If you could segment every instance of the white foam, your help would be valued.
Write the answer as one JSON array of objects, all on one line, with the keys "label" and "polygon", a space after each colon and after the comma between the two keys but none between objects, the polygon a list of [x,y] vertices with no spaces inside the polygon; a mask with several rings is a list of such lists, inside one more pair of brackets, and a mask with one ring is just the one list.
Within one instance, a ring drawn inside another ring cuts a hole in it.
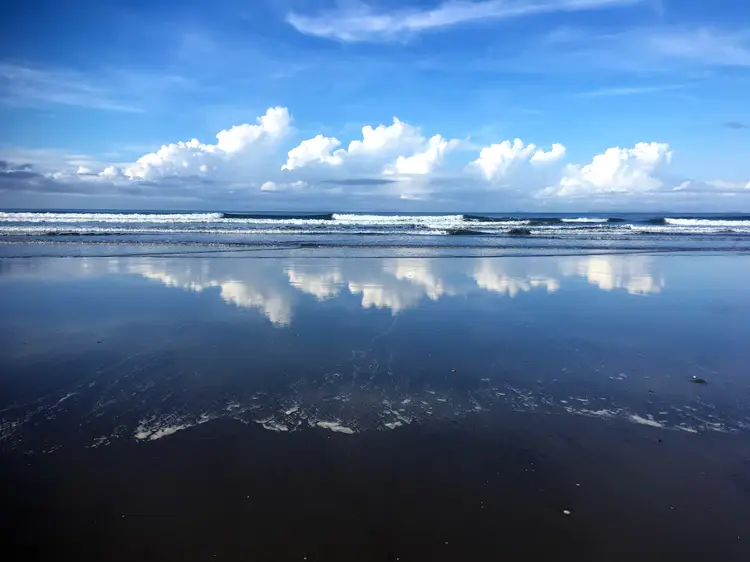
[{"label": "white foam", "polygon": [[355,432],[351,428],[341,425],[339,421],[333,422],[318,421],[316,425],[321,428],[328,429],[332,431],[347,434],[354,434]]},{"label": "white foam", "polygon": [[152,417],[148,419],[141,420],[134,434],[135,439],[140,440],[156,440],[173,434],[184,429],[191,428],[194,424],[190,423],[184,423],[173,415],[168,415],[160,418]]},{"label": "white foam", "polygon": [[[144,224],[181,224],[210,225],[214,227],[238,227],[300,229],[313,228],[317,233],[319,229],[334,228],[337,233],[343,227],[347,228],[346,232],[354,234],[358,233],[347,229],[359,227],[364,229],[365,233],[380,232],[388,228],[396,228],[400,232],[410,229],[427,229],[441,232],[468,227],[485,230],[495,230],[528,224],[527,220],[517,220],[493,222],[466,221],[462,215],[439,215],[435,216],[415,215],[380,215],[334,214],[330,220],[315,218],[286,218],[282,216],[270,218],[234,217],[226,218],[220,213],[165,213],[155,214],[135,213],[129,214],[107,213],[44,213],[22,212],[1,212],[0,223],[28,223],[27,228],[31,225],[73,225],[81,223],[133,225]],[[59,230],[75,232],[72,226]],[[10,227],[5,227],[9,233],[15,231]],[[25,232],[16,226],[16,232]],[[187,232],[195,232],[194,228]]]},{"label": "white foam", "polygon": [[259,423],[263,428],[271,431],[280,432],[288,432],[289,430],[288,426],[284,424],[277,422],[271,418],[267,418],[260,420],[256,420],[256,423]]},{"label": "white foam", "polygon": [[[383,230],[370,229],[344,230],[333,228],[318,228],[311,230],[301,226],[295,229],[287,228],[243,228],[239,227],[227,228],[217,224],[217,228],[206,228],[142,227],[122,226],[118,227],[76,226],[55,225],[47,226],[24,226],[14,225],[0,227],[0,234],[9,235],[82,235],[91,234],[112,235],[151,234],[234,234],[274,235],[295,235],[306,234],[329,235],[360,235],[383,234]],[[417,230],[393,232],[394,234],[416,236],[433,236],[448,235],[450,230],[434,230],[421,229]],[[325,221],[326,225],[332,225],[331,221]],[[271,224],[277,225],[280,221],[275,221]]]},{"label": "white foam", "polygon": [[644,418],[636,414],[632,414],[629,419],[633,422],[636,423],[653,427],[660,428],[666,428],[663,424],[650,418]]},{"label": "white foam", "polygon": [[668,218],[664,220],[669,225],[693,227],[721,227],[725,228],[742,227],[750,227],[750,220],[724,220],[702,219],[674,219]]},{"label": "white foam", "polygon": [[742,227],[742,223],[747,221],[725,221],[729,223],[725,228],[715,224],[701,226],[695,225],[691,226],[673,225],[650,225],[646,226],[636,225],[625,225],[633,232],[644,234],[687,234],[722,234],[727,232],[727,231],[740,234],[750,234],[750,225]]},{"label": "white foam", "polygon": [[154,430],[147,429],[142,426],[139,427],[135,434],[135,438],[139,440],[156,440],[173,434],[184,429],[186,429],[193,426],[190,424],[179,424],[181,425],[164,426]]},{"label": "white foam", "polygon": [[127,214],[111,213],[50,213],[28,212],[0,212],[0,222],[68,223],[85,222],[146,223],[202,222],[222,219],[222,213],[174,213],[154,214],[132,213]]},{"label": "white foam", "polygon": [[[226,219],[222,213],[104,213],[0,212],[0,234],[11,235],[75,234],[234,234],[285,235],[289,234],[352,235],[384,234],[439,236],[448,234],[452,231],[466,229],[491,235],[507,232],[510,228],[529,225],[530,221],[522,218],[473,220],[462,215],[382,215],[341,213],[332,215],[330,220],[318,218],[287,218],[283,216],[259,218],[236,216]],[[750,234],[750,220],[665,219],[665,225],[608,224],[608,219],[600,217],[575,217],[561,219],[562,224],[532,225],[535,233],[549,233],[574,237],[591,235],[616,236],[629,231],[641,234],[711,234],[729,231],[741,234]]]},{"label": "white foam", "polygon": [[58,406],[73,396],[77,394],[76,392],[71,392],[64,396],[60,399],[58,401],[55,405],[54,407]]},{"label": "white foam", "polygon": [[694,434],[696,434],[699,432],[694,428],[682,425],[677,425],[679,426],[675,426],[675,429],[686,432]]},{"label": "white foam", "polygon": [[90,444],[90,448],[97,448],[101,446],[106,446],[110,444],[110,437],[104,436],[100,436],[102,437],[95,438],[91,445]]},{"label": "white foam", "polygon": [[618,413],[615,411],[606,409],[594,410],[582,409],[577,411],[583,415],[594,417],[609,418],[613,417]]}]

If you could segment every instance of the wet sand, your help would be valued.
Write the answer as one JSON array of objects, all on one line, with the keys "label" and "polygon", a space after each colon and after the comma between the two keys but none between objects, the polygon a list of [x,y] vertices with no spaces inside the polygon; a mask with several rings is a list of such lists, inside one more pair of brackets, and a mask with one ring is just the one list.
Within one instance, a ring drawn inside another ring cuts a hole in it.
[{"label": "wet sand", "polygon": [[0,397],[0,471],[6,550],[17,546],[27,559],[166,560],[747,560],[750,554],[750,458],[747,357],[749,296],[744,281],[750,269],[747,256],[622,255],[436,259],[398,257],[237,259],[223,256],[150,256],[111,258],[5,258],[0,269]]},{"label": "wet sand", "polygon": [[696,437],[680,432],[655,432],[646,427],[575,417],[564,418],[511,413],[499,416],[476,416],[462,422],[408,427],[396,433],[368,432],[354,437],[317,430],[282,435],[228,421],[214,423],[142,446],[130,442],[104,448],[19,458],[3,465],[4,497],[8,543],[15,543],[31,560],[67,555],[69,559],[90,560],[512,560],[746,560],[750,545],[749,443],[744,438],[718,434]]}]

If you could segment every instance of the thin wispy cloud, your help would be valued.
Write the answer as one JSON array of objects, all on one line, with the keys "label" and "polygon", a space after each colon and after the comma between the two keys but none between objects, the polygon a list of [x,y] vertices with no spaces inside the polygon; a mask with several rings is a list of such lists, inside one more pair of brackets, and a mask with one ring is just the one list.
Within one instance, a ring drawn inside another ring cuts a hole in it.
[{"label": "thin wispy cloud", "polygon": [[[604,33],[594,28],[558,28],[528,47],[518,56],[510,55],[488,57],[483,66],[493,66],[500,70],[513,70],[548,74],[554,72],[606,72],[642,74],[674,74],[683,76],[679,81],[686,80],[693,72],[708,69],[750,68],[750,29],[738,31],[725,28],[715,28],[676,26],[640,26],[627,28],[616,32]],[[602,89],[602,95],[625,95],[641,93],[641,87]],[[654,93],[646,89],[642,93]]]},{"label": "thin wispy cloud", "polygon": [[746,31],[739,33],[727,33],[705,28],[690,30],[667,31],[650,34],[647,38],[649,47],[663,56],[686,59],[713,66],[742,67],[750,67],[750,32]]},{"label": "thin wispy cloud", "polygon": [[619,97],[638,95],[647,95],[668,92],[683,89],[686,85],[678,84],[668,84],[666,85],[644,86],[632,86],[604,88],[594,90],[580,93],[577,97],[586,98]]},{"label": "thin wispy cloud", "polygon": [[643,0],[486,0],[482,1],[447,1],[433,8],[404,8],[390,11],[373,9],[370,5],[361,2],[351,3],[337,9],[311,15],[290,12],[285,20],[301,33],[346,42],[376,42],[397,40],[408,35],[480,21],[508,19],[549,13],[591,11],[639,4]]},{"label": "thin wispy cloud", "polygon": [[6,104],[18,107],[34,107],[47,104],[71,106],[93,109],[137,113],[143,112],[142,108],[120,101],[114,93],[107,89],[90,83],[86,76],[78,72],[41,69],[6,63],[0,63],[0,100]]}]

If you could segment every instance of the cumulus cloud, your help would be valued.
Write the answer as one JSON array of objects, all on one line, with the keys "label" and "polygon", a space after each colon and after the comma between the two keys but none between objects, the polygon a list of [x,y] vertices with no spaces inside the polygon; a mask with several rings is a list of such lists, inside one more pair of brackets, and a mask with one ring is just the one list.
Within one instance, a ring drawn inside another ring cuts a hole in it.
[{"label": "cumulus cloud", "polygon": [[297,180],[299,181],[281,183],[269,180],[261,184],[260,190],[263,192],[275,192],[291,190],[297,190],[302,189],[308,187],[308,185],[305,181]]},{"label": "cumulus cloud", "polygon": [[588,11],[638,3],[641,0],[519,0],[513,1],[503,0],[465,1],[448,0],[434,7],[408,7],[390,11],[377,10],[362,2],[348,2],[335,10],[331,10],[315,15],[305,15],[294,12],[287,15],[286,21],[300,32],[305,34],[348,42],[371,41],[390,41],[411,34],[440,29],[476,21],[516,18],[546,13]]},{"label": "cumulus cloud", "polygon": [[385,174],[420,175],[424,175],[429,174],[438,166],[442,163],[446,153],[460,144],[457,139],[447,140],[438,134],[434,136],[428,141],[427,146],[424,150],[408,157],[399,156],[394,164],[385,169]]},{"label": "cumulus cloud", "polygon": [[478,158],[472,162],[471,166],[478,168],[488,182],[503,179],[511,169],[519,164],[530,163],[536,165],[553,163],[563,158],[567,150],[562,144],[554,144],[551,150],[547,152],[533,144],[526,145],[521,139],[517,138],[513,141],[508,140],[482,148]]},{"label": "cumulus cloud", "polygon": [[[476,149],[466,142],[436,134],[426,137],[420,128],[394,117],[392,123],[362,127],[360,137],[345,144],[337,138],[320,134],[304,140],[294,139],[289,109],[273,106],[253,124],[242,124],[218,132],[214,145],[195,140],[168,144],[129,163],[103,163],[84,155],[12,150],[0,147],[0,191],[13,193],[15,206],[39,206],[22,202],[24,194],[98,195],[102,198],[128,197],[134,207],[136,197],[148,197],[169,209],[171,199],[183,199],[185,206],[237,207],[238,201],[250,204],[253,196],[263,197],[262,205],[301,209],[326,207],[368,210],[408,208],[455,209],[459,205],[495,205],[498,189],[502,188],[503,204],[530,208],[544,204],[543,198],[555,198],[557,206],[566,197],[580,209],[580,196],[595,196],[596,202],[617,205],[636,201],[632,195],[644,195],[640,200],[654,206],[656,197],[666,198],[669,206],[679,199],[691,205],[710,195],[727,194],[750,196],[748,181],[704,181],[682,177],[669,171],[672,150],[667,143],[641,142],[631,148],[609,147],[585,164],[562,164],[568,150],[559,142],[543,148],[518,138],[501,141]],[[113,206],[114,200],[99,200],[90,206]],[[59,202],[57,206],[80,206],[80,202]]]},{"label": "cumulus cloud", "polygon": [[424,138],[417,128],[405,123],[394,117],[392,125],[366,126],[362,128],[362,140],[353,140],[346,149],[334,150],[343,144],[337,138],[318,136],[304,141],[298,146],[289,151],[287,163],[281,169],[291,170],[315,164],[322,164],[335,167],[348,163],[358,164],[360,168],[370,165],[381,166],[386,159],[417,150],[423,146]]},{"label": "cumulus cloud", "polygon": [[654,142],[648,143],[642,142],[629,149],[614,147],[594,157],[591,163],[584,166],[571,164],[566,167],[558,185],[545,190],[544,194],[563,196],[572,196],[593,194],[624,193],[638,193],[656,190],[664,186],[664,182],[655,175],[671,161],[672,152],[668,144]]},{"label": "cumulus cloud", "polygon": [[554,143],[550,151],[538,150],[534,153],[530,160],[531,164],[546,164],[556,162],[564,157],[566,153],[566,147],[558,143]]},{"label": "cumulus cloud", "polygon": [[262,116],[257,119],[257,124],[241,124],[219,132],[216,136],[217,142],[213,144],[204,144],[196,139],[164,145],[157,151],[144,155],[134,163],[121,169],[110,167],[101,172],[103,176],[111,178],[121,175],[131,179],[141,179],[150,180],[173,176],[222,176],[260,161],[262,155],[278,141],[282,139],[291,131],[291,115],[286,107],[272,107]]},{"label": "cumulus cloud", "polygon": [[394,117],[391,125],[366,126],[362,128],[362,140],[352,140],[346,148],[339,148],[343,143],[335,137],[325,137],[321,135],[302,141],[299,145],[288,152],[287,162],[282,166],[282,170],[292,171],[307,167],[337,168],[346,173],[357,175],[379,173],[386,175],[428,175],[442,164],[445,154],[461,143],[455,139],[448,140],[437,134],[427,140],[419,129]]},{"label": "cumulus cloud", "polygon": [[286,164],[282,165],[282,170],[292,170],[304,167],[314,163],[322,163],[334,166],[340,165],[343,161],[342,155],[333,155],[333,150],[339,147],[341,143],[338,139],[324,136],[320,134],[313,138],[305,140],[299,145],[288,152],[288,158]]}]

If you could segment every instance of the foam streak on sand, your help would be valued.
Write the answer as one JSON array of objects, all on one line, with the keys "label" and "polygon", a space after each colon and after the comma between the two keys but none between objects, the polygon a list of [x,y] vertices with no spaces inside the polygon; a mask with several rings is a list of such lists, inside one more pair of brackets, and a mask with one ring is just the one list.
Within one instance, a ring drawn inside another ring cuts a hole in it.
[{"label": "foam streak on sand", "polygon": [[172,426],[166,426],[154,431],[150,431],[145,429],[139,428],[134,437],[139,440],[156,440],[173,434],[184,429],[191,427],[191,425],[176,425]]},{"label": "foam streak on sand", "polygon": [[636,423],[653,427],[660,428],[665,428],[665,425],[659,422],[654,420],[649,416],[648,418],[644,418],[636,414],[632,414],[629,419],[635,423]]},{"label": "foam streak on sand", "polygon": [[316,425],[321,428],[328,429],[332,431],[351,435],[355,433],[351,428],[343,426],[338,421],[332,422],[319,421]]},{"label": "foam streak on sand", "polygon": [[[504,386],[498,387],[486,382],[467,393],[454,391],[442,396],[428,387],[405,394],[402,390],[386,387],[362,388],[342,402],[337,417],[326,416],[321,421],[320,410],[325,404],[303,390],[307,382],[300,380],[291,385],[290,392],[273,397],[260,395],[218,402],[216,408],[205,410],[183,405],[178,412],[143,412],[139,408],[136,427],[124,425],[122,407],[113,401],[107,409],[96,408],[98,424],[110,417],[112,425],[111,432],[88,443],[92,447],[105,446],[128,435],[137,441],[156,441],[215,419],[232,419],[245,424],[255,423],[267,430],[281,434],[318,428],[349,435],[376,430],[399,430],[407,425],[431,423],[432,418],[459,420],[475,415],[478,410],[489,412],[496,408],[509,408],[518,412],[564,413],[614,422],[625,422],[693,434],[707,432],[748,432],[750,428],[748,418],[724,419],[714,417],[715,407],[710,404],[676,405],[655,409],[653,413],[636,414],[625,406],[616,404],[607,397],[555,397],[539,390]],[[11,418],[0,419],[0,437],[9,449],[23,447],[28,451],[37,450],[33,436],[48,427],[50,432],[58,422],[55,413],[57,408],[55,399],[45,406],[37,403],[15,407],[16,415]],[[75,427],[90,429],[86,418],[80,418]],[[43,445],[68,446],[69,442],[52,443],[45,437]],[[95,405],[100,402],[100,397],[95,394],[89,397]],[[333,380],[331,384],[346,384],[346,378]],[[153,403],[162,403],[162,397],[154,396]],[[33,432],[27,433],[24,427],[34,427]],[[80,407],[85,400],[79,399],[75,403]]]}]

